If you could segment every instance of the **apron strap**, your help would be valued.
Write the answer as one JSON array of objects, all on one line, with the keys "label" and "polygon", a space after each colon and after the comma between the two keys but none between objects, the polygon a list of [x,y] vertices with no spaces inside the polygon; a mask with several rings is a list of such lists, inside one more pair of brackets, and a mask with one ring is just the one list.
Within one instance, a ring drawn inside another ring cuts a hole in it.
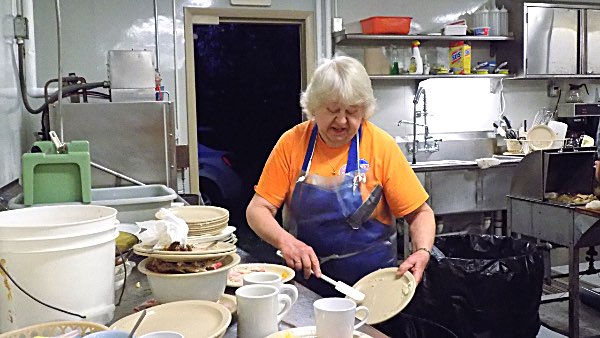
[{"label": "apron strap", "polygon": [[[362,124],[359,128],[357,135],[354,136],[351,141],[351,145],[348,154],[346,168],[346,173],[357,171],[359,168],[360,157],[359,156],[359,139],[362,134]],[[302,176],[306,176],[309,171],[316,144],[316,138],[318,135],[318,126],[315,124],[312,130],[302,167]]]}]

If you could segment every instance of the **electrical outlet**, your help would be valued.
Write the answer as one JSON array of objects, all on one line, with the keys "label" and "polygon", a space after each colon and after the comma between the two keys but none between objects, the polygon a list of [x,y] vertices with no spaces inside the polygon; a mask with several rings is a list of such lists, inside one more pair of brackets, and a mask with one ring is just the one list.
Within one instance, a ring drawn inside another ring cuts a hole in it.
[{"label": "electrical outlet", "polygon": [[560,86],[552,84],[549,84],[547,89],[547,93],[548,97],[558,97],[558,96],[560,92]]}]

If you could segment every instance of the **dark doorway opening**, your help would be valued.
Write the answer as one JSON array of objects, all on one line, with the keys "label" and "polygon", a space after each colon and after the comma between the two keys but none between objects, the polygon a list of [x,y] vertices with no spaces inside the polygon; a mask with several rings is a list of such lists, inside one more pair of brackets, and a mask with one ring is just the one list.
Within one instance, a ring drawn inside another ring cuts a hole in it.
[{"label": "dark doorway opening", "polygon": [[257,242],[245,219],[245,209],[254,192],[253,187],[257,182],[268,155],[282,133],[302,120],[299,98],[302,84],[301,65],[301,25],[286,23],[223,22],[218,25],[193,25],[194,49],[199,176],[200,191],[211,204],[226,207],[230,213],[230,224],[237,227],[238,243],[242,248]]}]

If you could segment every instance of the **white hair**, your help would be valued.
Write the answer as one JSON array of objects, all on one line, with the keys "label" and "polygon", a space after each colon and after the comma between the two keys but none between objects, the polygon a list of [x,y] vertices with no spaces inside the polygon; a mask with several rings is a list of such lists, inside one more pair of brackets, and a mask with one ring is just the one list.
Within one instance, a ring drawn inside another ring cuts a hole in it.
[{"label": "white hair", "polygon": [[373,114],[376,106],[376,102],[368,73],[360,62],[353,58],[346,56],[337,56],[330,59],[324,59],[314,73],[312,78],[305,92],[302,93],[300,101],[303,111],[308,118],[313,118],[316,111],[330,103],[334,102],[346,106],[360,106],[363,110],[363,118],[367,119]]}]

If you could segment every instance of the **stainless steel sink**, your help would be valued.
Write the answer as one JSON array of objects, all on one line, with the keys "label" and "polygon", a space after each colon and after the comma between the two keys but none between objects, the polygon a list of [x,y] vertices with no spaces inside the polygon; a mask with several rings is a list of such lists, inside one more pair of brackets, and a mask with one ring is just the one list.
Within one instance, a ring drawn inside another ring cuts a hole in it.
[{"label": "stainless steel sink", "polygon": [[432,161],[426,161],[418,162],[415,164],[411,164],[411,167],[415,168],[416,167],[434,167],[447,166],[468,165],[475,165],[476,163],[475,161],[459,160],[434,160]]}]

